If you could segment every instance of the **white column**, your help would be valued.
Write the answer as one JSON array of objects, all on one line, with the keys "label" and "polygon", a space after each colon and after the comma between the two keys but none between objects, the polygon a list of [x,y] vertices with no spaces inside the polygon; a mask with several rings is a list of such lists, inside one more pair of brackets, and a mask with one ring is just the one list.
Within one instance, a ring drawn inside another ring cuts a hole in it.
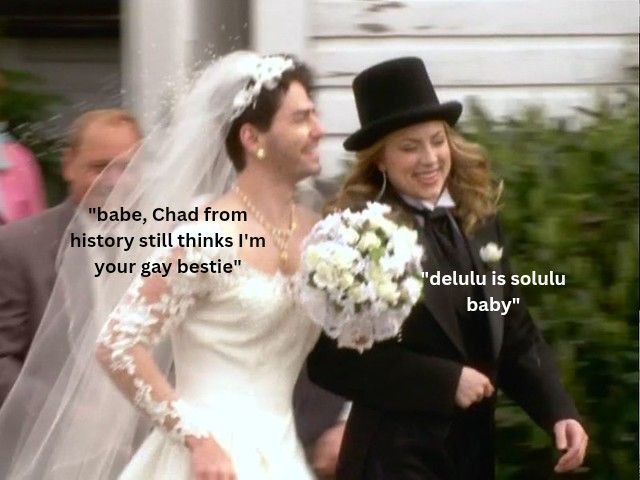
[{"label": "white column", "polygon": [[160,107],[160,100],[167,90],[168,85],[175,81],[179,63],[177,46],[174,40],[177,36],[178,24],[170,13],[171,3],[160,0],[137,0],[133,1],[121,0],[121,42],[123,70],[123,102],[125,107],[130,109],[145,129],[150,127],[156,117]]},{"label": "white column", "polygon": [[231,50],[245,47],[248,41],[247,0],[121,0],[121,17],[123,73],[123,102],[125,107],[130,109],[139,120],[145,130],[150,128],[168,108],[173,101],[187,86],[194,70],[210,61],[214,54],[224,54]]}]

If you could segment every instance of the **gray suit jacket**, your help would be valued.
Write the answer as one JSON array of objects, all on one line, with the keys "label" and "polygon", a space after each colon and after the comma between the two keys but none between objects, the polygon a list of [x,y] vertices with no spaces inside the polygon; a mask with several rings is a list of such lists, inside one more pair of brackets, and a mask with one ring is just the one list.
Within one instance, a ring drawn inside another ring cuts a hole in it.
[{"label": "gray suit jacket", "polygon": [[49,299],[55,280],[55,258],[66,227],[74,212],[74,204],[68,200],[61,204],[34,216],[2,226],[0,230],[0,405],[1,405],[18,376]]}]

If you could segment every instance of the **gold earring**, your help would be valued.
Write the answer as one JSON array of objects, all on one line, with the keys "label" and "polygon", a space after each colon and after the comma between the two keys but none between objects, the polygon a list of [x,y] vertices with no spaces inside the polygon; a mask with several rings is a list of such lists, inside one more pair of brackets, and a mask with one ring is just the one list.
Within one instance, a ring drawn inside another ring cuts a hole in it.
[{"label": "gold earring", "polygon": [[263,148],[259,148],[256,153],[256,157],[260,160],[264,160],[265,156],[265,152]]}]

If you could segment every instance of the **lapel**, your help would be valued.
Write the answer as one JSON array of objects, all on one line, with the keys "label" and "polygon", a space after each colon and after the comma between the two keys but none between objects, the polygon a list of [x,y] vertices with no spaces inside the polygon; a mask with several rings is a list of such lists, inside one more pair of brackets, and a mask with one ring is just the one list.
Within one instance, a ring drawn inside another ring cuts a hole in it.
[{"label": "lapel", "polygon": [[[463,343],[462,336],[450,295],[449,288],[437,287],[431,287],[425,283],[423,290],[422,301],[433,317],[453,344],[464,358],[468,357]],[[425,248],[425,258],[423,261],[423,271],[431,273],[440,270],[440,266],[433,255],[429,255],[428,247],[420,228],[419,233],[422,240],[422,244]]]},{"label": "lapel", "polygon": [[[465,360],[468,356],[464,347],[462,336],[448,288],[436,287],[431,287],[424,282],[421,300],[432,316]],[[440,266],[433,255],[429,255],[429,247],[426,241],[422,227],[416,223],[416,218],[413,213],[408,210],[404,202],[397,194],[393,188],[387,188],[383,201],[391,205],[402,213],[402,218],[405,223],[412,223],[411,227],[417,230],[420,242],[424,249],[424,255],[422,263],[423,271],[431,273],[440,270]]]},{"label": "lapel", "polygon": [[[486,275],[486,283],[482,288],[484,296],[487,301],[492,297],[495,300],[502,301],[504,296],[503,287],[492,282],[492,273],[495,272],[496,276],[502,274],[502,268],[500,262],[489,264],[485,263],[481,258],[479,253],[481,248],[491,241],[498,243],[496,235],[492,234],[494,229],[489,228],[494,222],[489,220],[488,223],[482,226],[475,232],[471,236],[467,236],[471,257],[477,272],[481,275]],[[494,311],[487,312],[490,324],[491,336],[494,358],[497,358],[502,344],[504,327],[504,319],[500,312]]]}]

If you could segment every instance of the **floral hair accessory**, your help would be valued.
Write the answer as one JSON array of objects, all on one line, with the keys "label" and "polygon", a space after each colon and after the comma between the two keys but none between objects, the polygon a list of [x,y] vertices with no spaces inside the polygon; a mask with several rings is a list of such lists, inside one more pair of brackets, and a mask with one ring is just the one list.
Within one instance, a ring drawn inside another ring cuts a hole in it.
[{"label": "floral hair accessory", "polygon": [[250,78],[246,86],[235,95],[233,102],[233,114],[232,119],[238,118],[250,105],[254,106],[257,99],[263,88],[269,90],[273,90],[278,84],[284,72],[295,67],[294,59],[279,55],[268,56],[260,57],[257,62],[250,67]]}]

